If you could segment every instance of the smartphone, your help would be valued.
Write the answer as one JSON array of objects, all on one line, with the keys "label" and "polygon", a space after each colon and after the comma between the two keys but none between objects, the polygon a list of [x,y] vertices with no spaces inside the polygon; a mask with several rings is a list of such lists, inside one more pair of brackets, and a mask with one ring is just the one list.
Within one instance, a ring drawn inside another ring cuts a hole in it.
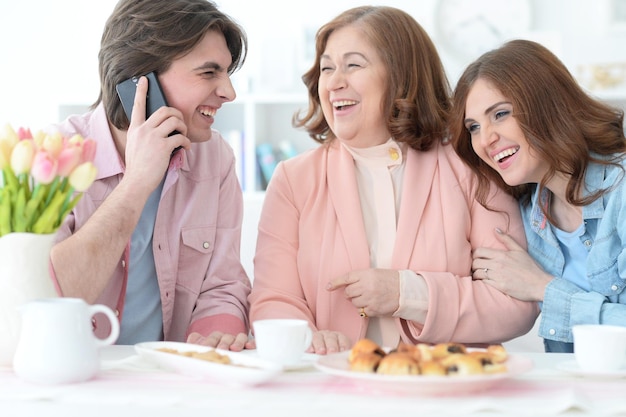
[{"label": "smartphone", "polygon": [[[164,106],[168,106],[167,101],[158,80],[155,72],[151,72],[145,75],[148,80],[148,89],[146,99],[146,119],[150,117],[157,109]],[[125,112],[129,121],[131,120],[132,111],[136,92],[136,85],[140,77],[141,76],[134,76],[116,85],[116,90],[120,99]],[[169,136],[179,133],[178,131],[173,131]],[[177,147],[172,153],[176,152],[181,147]]]},{"label": "smartphone", "polygon": [[[154,72],[149,72],[146,76],[148,80],[148,88],[146,100],[146,119],[150,117],[157,109],[163,106],[168,106],[167,101]],[[130,121],[135,97],[136,85],[140,77],[141,76],[134,76],[118,84],[116,87],[117,92],[129,121]]]}]

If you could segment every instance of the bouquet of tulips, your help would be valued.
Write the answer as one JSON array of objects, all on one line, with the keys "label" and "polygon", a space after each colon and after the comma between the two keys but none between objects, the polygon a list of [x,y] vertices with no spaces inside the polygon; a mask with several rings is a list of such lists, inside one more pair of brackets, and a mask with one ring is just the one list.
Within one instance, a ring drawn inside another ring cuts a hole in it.
[{"label": "bouquet of tulips", "polygon": [[79,200],[83,193],[95,180],[97,171],[93,163],[96,149],[96,142],[78,135],[66,139],[60,134],[46,134],[38,131],[34,136],[28,128],[21,128],[16,131],[8,124],[4,133],[0,133],[0,167],[2,174],[0,181],[0,236],[14,232],[27,232],[39,234],[48,234],[56,231]]}]

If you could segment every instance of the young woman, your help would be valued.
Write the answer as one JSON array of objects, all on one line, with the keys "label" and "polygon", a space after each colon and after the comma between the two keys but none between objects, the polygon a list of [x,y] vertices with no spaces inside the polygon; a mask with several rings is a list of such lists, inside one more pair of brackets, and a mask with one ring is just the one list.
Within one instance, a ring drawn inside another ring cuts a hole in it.
[{"label": "young woman", "polygon": [[538,312],[536,304],[516,300],[471,277],[471,251],[480,246],[503,248],[490,231],[499,226],[520,240],[524,234],[515,200],[494,188],[489,191],[490,203],[500,211],[488,211],[475,200],[476,178],[444,141],[450,104],[448,81],[433,43],[418,23],[409,14],[392,7],[357,7],[341,14],[317,31],[315,63],[303,78],[309,92],[309,110],[296,119],[296,126],[305,128],[321,145],[316,149],[283,162],[277,168],[268,187],[259,226],[251,304],[251,321],[266,318],[306,318],[315,331],[311,351],[320,354],[349,349],[358,340],[367,336],[383,346],[395,347],[401,339],[409,343],[454,341],[472,344],[501,342],[526,333],[532,327]]},{"label": "young woman", "polygon": [[528,253],[519,244],[527,243],[499,230],[495,233],[508,249],[480,248],[474,252],[473,270],[475,278],[517,299],[538,302],[542,310],[539,332],[547,352],[573,352],[571,327],[577,324],[594,323],[626,325],[626,198],[624,176],[626,141],[624,136],[623,111],[606,105],[586,94],[559,59],[545,47],[532,41],[516,40],[482,56],[467,68],[458,82],[454,96],[452,124],[452,139],[457,152],[482,179],[478,196],[485,196],[487,181],[495,181],[519,200],[527,238]]}]

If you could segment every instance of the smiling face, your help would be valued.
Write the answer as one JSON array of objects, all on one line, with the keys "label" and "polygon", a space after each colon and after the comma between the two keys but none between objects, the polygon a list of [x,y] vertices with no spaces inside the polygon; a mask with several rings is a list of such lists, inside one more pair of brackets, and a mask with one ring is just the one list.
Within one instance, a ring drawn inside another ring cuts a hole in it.
[{"label": "smiling face", "polygon": [[472,146],[477,155],[490,166],[494,168],[508,185],[514,186],[529,183],[538,183],[548,170],[547,163],[537,158],[513,114],[513,103],[506,98],[488,81],[479,78],[470,89],[466,102],[464,123],[471,136]]},{"label": "smiling face", "polygon": [[187,135],[192,142],[201,142],[208,141],[211,137],[211,127],[214,121],[214,116],[223,103],[233,101],[236,95],[227,71],[232,62],[232,58],[224,37],[221,32],[209,31],[199,43],[187,54],[173,61],[169,69],[159,75],[159,80],[170,106],[175,108],[183,113],[184,121],[188,128]]},{"label": "smiling face", "polygon": [[386,118],[382,110],[383,100],[386,93],[386,84],[387,71],[377,52],[366,40],[363,32],[354,26],[347,26],[332,32],[320,61],[319,96],[323,112],[329,126],[337,138],[355,148],[369,147],[385,143],[391,136],[386,124]]}]

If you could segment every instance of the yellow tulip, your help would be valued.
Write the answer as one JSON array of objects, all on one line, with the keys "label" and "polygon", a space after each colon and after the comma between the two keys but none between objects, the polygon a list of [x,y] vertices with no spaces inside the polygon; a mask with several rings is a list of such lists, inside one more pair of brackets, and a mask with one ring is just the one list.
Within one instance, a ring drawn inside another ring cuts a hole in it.
[{"label": "yellow tulip", "polygon": [[45,150],[46,150],[51,157],[56,159],[59,155],[63,148],[63,138],[60,133],[53,133],[55,134],[45,135],[42,142],[40,146]]},{"label": "yellow tulip", "polygon": [[29,173],[35,153],[35,149],[33,141],[28,139],[17,141],[19,142],[14,147],[12,152],[10,161],[11,167],[16,175]]},{"label": "yellow tulip", "polygon": [[44,132],[40,130],[38,131],[37,131],[33,137],[33,140],[37,148],[41,148],[43,145],[44,140],[45,140],[48,135]]},{"label": "yellow tulip", "polygon": [[19,142],[19,137],[15,131],[10,124],[5,125],[5,130],[4,135],[0,136],[0,140],[5,141],[5,140],[13,146]]},{"label": "yellow tulip", "polygon": [[83,192],[87,190],[91,185],[95,181],[97,173],[97,169],[92,162],[86,162],[77,166],[71,173],[69,177],[69,183],[75,190],[79,192]]},{"label": "yellow tulip", "polygon": [[3,169],[6,165],[10,163],[11,158],[11,154],[14,146],[20,141],[16,133],[10,125],[6,125],[4,134],[0,136],[0,169]]},{"label": "yellow tulip", "polygon": [[8,142],[0,140],[0,170],[2,170],[10,161],[10,157],[12,149],[8,143]]},{"label": "yellow tulip", "polygon": [[83,144],[84,138],[79,134],[74,134],[68,141],[70,144],[79,145],[79,146]]}]

